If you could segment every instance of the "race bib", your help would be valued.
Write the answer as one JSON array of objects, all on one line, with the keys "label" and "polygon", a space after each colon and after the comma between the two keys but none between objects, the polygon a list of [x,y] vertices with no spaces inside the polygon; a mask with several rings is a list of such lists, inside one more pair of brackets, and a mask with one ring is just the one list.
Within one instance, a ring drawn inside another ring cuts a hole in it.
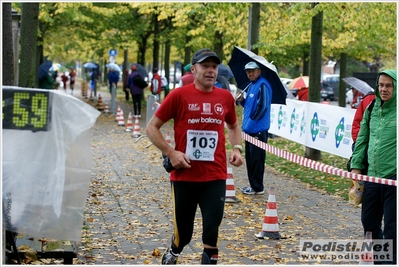
[{"label": "race bib", "polygon": [[214,155],[217,147],[218,139],[218,131],[198,130],[187,130],[187,137],[186,154],[190,160],[207,161],[214,161]]}]

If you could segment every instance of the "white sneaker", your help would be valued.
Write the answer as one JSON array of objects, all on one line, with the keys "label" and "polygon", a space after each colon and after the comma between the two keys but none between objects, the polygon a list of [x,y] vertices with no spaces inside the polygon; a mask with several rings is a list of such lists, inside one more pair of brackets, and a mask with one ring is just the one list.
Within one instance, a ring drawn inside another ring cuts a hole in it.
[{"label": "white sneaker", "polygon": [[258,194],[256,195],[264,194],[264,190],[258,192],[254,191],[251,187],[246,187],[248,188],[245,188],[245,190],[241,191],[245,194],[250,195]]}]

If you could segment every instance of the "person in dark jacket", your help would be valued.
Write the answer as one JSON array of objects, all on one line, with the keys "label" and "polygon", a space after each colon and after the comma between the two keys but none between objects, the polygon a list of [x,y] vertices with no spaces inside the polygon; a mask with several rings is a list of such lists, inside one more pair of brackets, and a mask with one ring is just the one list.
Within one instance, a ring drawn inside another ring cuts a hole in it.
[{"label": "person in dark jacket", "polygon": [[39,88],[46,89],[53,89],[54,87],[54,80],[48,72],[43,78],[39,80],[39,85],[38,83]]},{"label": "person in dark jacket", "polygon": [[[246,98],[244,98],[242,94],[241,97],[237,99],[244,108],[243,115],[242,131],[262,142],[267,143],[268,137],[268,131],[270,127],[270,115],[272,94],[272,90],[270,84],[265,78],[261,76],[261,70],[259,66],[256,62],[252,61],[245,65],[246,74],[251,82],[246,93]],[[247,166],[247,173],[250,185],[249,187],[244,187],[241,191],[245,194],[264,194],[264,184],[263,182],[265,166],[266,154],[265,150],[247,141],[245,143],[245,155]]]},{"label": "person in dark jacket", "polygon": [[[360,130],[357,137],[354,151],[352,155],[351,167],[353,173],[360,174],[361,170],[365,168],[363,161],[366,155],[368,164],[367,175],[370,176],[396,180],[397,172],[397,70],[386,70],[379,73],[377,79],[377,87],[375,93],[375,103],[370,113],[367,107],[360,125]],[[393,241],[393,256],[387,260],[386,264],[392,264],[396,265],[396,253],[397,231],[396,221],[397,217],[397,201],[396,186],[386,185],[375,182],[369,182],[365,181],[364,188],[361,216],[364,232],[372,232],[372,239],[385,239]],[[382,220],[384,224],[381,231]]]},{"label": "person in dark jacket", "polygon": [[134,82],[133,78],[138,75],[142,78],[143,78],[141,74],[137,71],[137,66],[132,64],[131,68],[131,72],[129,76],[128,77],[128,87],[129,87],[133,102],[134,116],[139,116],[137,117],[141,118],[141,101],[143,97],[143,89],[138,86],[134,84]]},{"label": "person in dark jacket", "polygon": [[116,69],[111,69],[109,73],[108,72],[109,88],[110,93],[113,93],[111,92],[112,84],[115,84],[115,89],[117,89],[117,85],[119,81],[119,71],[114,70]]},{"label": "person in dark jacket", "polygon": [[129,71],[127,70],[125,70],[125,79],[123,85],[123,90],[125,94],[125,100],[128,101],[129,101],[130,90],[128,82],[129,76]]}]

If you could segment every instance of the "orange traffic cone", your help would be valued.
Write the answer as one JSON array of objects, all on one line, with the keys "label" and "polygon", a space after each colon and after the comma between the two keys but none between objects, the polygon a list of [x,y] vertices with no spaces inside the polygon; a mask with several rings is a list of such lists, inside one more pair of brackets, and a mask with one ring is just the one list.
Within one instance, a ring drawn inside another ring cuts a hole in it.
[{"label": "orange traffic cone", "polygon": [[254,235],[258,238],[263,239],[264,237],[268,237],[272,239],[280,239],[279,226],[278,221],[277,208],[275,194],[275,188],[271,186],[270,190],[264,220],[262,230],[260,233]]},{"label": "orange traffic cone", "polygon": [[[367,231],[365,236],[364,243],[366,243],[366,245],[361,246],[364,247],[366,250],[366,251],[363,252],[360,257],[359,265],[374,265],[374,256],[373,251],[372,236],[372,232],[368,231]],[[371,250],[367,250],[368,247]]]},{"label": "orange traffic cone", "polygon": [[132,114],[133,113],[129,112],[128,119],[126,126],[125,132],[131,132],[133,130],[132,123]]},{"label": "orange traffic cone", "polygon": [[104,108],[101,95],[100,93],[98,97],[97,109],[100,110],[104,110]]},{"label": "orange traffic cone", "polygon": [[93,101],[94,100],[93,91],[92,89],[91,91],[89,100]]},{"label": "orange traffic cone", "polygon": [[137,115],[135,117],[135,122],[134,129],[132,137],[136,138],[141,136],[140,131],[139,119]]},{"label": "orange traffic cone", "polygon": [[166,139],[166,142],[170,145],[168,146],[172,146],[171,141],[169,130],[166,134],[165,141]]},{"label": "orange traffic cone", "polygon": [[226,193],[225,202],[234,203],[240,202],[239,199],[236,198],[234,181],[233,176],[233,172],[231,167],[228,167],[227,170],[226,190]]},{"label": "orange traffic cone", "polygon": [[125,125],[124,118],[123,110],[121,108],[120,114],[118,120],[118,126],[123,126]]},{"label": "orange traffic cone", "polygon": [[121,109],[119,105],[117,111],[115,118],[115,121],[118,122],[119,120],[119,119],[121,113]]},{"label": "orange traffic cone", "polygon": [[110,113],[108,102],[105,102],[104,113]]}]

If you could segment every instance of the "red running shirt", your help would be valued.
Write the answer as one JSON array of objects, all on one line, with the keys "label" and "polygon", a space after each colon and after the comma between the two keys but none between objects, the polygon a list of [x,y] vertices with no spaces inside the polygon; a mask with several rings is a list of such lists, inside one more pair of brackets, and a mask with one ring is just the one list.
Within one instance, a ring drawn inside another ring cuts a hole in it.
[{"label": "red running shirt", "polygon": [[204,92],[195,88],[194,83],[174,89],[162,103],[154,115],[165,122],[174,119],[174,126],[176,150],[183,152],[190,158],[191,168],[175,170],[171,172],[170,181],[182,181],[203,182],[215,180],[227,180],[227,164],[225,142],[226,144],[225,131],[225,123],[232,124],[236,123],[237,119],[235,111],[235,101],[232,95],[229,91],[214,87],[212,92]]}]

